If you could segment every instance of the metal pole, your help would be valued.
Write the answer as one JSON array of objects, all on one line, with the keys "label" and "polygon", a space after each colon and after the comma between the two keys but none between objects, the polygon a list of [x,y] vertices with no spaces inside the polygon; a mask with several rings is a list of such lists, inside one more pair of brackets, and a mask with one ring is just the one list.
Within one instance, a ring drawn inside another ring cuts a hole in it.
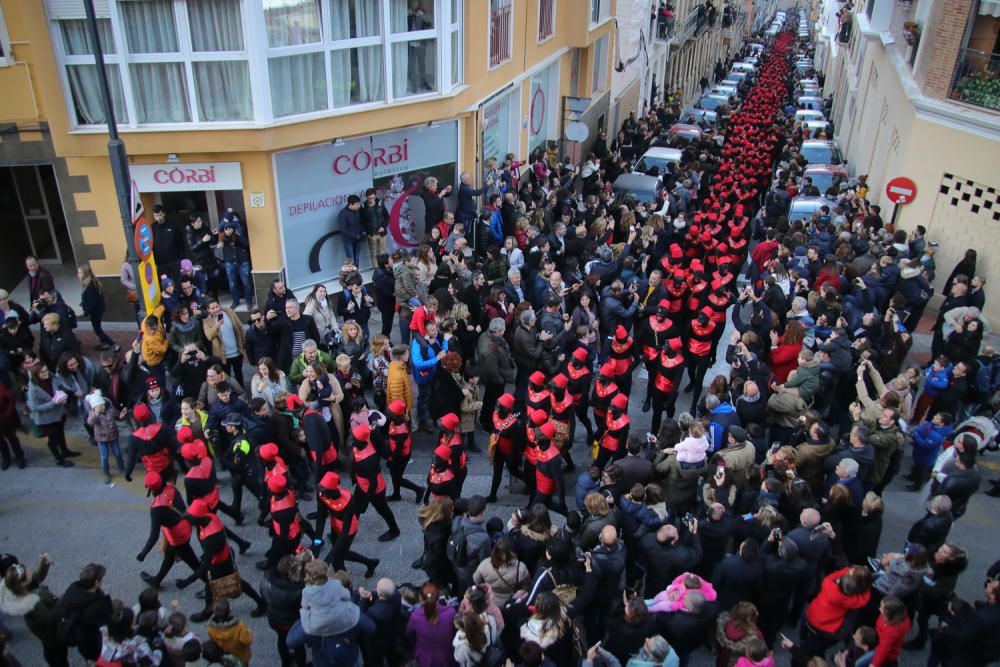
[{"label": "metal pole", "polygon": [[93,0],[84,0],[89,34],[93,49],[102,96],[102,105],[105,115],[109,133],[108,150],[110,164],[122,221],[127,257],[132,269],[138,288],[139,278],[138,258],[134,246],[134,230],[130,200],[131,194],[131,183],[127,156],[124,144],[118,134],[113,100],[105,66],[99,31]]},{"label": "metal pole", "polygon": [[899,212],[901,207],[899,203],[895,203],[892,214],[890,223],[895,230],[895,226]]}]

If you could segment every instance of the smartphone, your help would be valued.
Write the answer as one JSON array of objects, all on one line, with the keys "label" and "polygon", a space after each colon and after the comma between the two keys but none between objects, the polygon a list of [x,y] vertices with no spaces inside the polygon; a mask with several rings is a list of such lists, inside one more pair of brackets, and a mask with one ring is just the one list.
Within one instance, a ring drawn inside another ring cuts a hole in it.
[{"label": "smartphone", "polygon": [[744,521],[750,521],[754,518],[752,513],[747,513],[742,515],[743,522]]}]

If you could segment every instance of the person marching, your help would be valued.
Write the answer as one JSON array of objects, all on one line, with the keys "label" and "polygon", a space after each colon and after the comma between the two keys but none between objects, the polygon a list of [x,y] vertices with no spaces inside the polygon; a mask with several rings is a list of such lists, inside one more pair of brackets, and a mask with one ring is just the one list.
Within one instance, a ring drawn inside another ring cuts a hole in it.
[{"label": "person marching", "polygon": [[[220,509],[236,521],[237,525],[241,524],[244,518],[242,514],[221,501],[218,490],[216,476],[212,459],[208,458],[206,446],[201,440],[193,440],[184,444],[181,449],[182,456],[191,466],[186,474],[184,479],[186,500],[189,505],[199,498],[205,501],[211,511],[215,513]],[[245,552],[251,544],[227,527],[226,532],[230,539],[237,543],[241,554]]]},{"label": "person marching", "polygon": [[519,463],[523,446],[524,423],[520,418],[520,414],[514,410],[515,398],[511,393],[505,393],[498,398],[492,417],[493,432],[490,436],[488,451],[493,467],[490,495],[486,498],[488,502],[497,502],[497,495],[502,479],[503,468],[506,466],[511,479],[521,478]]},{"label": "person marching", "polygon": [[565,491],[563,477],[563,462],[559,451],[554,444],[557,433],[557,427],[551,422],[546,422],[538,428],[537,436],[538,460],[535,471],[536,477],[536,489],[534,498],[529,502],[529,507],[535,503],[541,503],[561,514],[565,515],[567,511],[565,503]]},{"label": "person marching", "polygon": [[603,470],[606,464],[611,460],[616,460],[624,455],[629,432],[630,420],[628,414],[628,396],[623,393],[618,393],[613,397],[606,419],[606,430],[600,442],[595,464],[599,468]]},{"label": "person marching", "polygon": [[439,443],[448,446],[451,452],[449,460],[451,468],[454,474],[457,487],[458,495],[461,496],[467,474],[466,454],[461,435],[458,431],[461,419],[454,413],[447,413],[438,420],[438,426],[440,430]]},{"label": "person marching", "polygon": [[556,430],[556,434],[552,440],[552,444],[561,454],[565,462],[565,472],[573,472],[576,467],[572,461],[571,450],[573,443],[571,437],[574,430],[573,423],[573,396],[568,393],[569,380],[566,375],[559,373],[552,378],[552,389],[550,393],[551,405],[551,421]]},{"label": "person marching", "polygon": [[527,397],[526,403],[529,415],[534,410],[544,410],[547,414],[550,409],[550,394],[549,390],[545,388],[546,379],[545,374],[540,371],[535,371],[529,377]]},{"label": "person marching", "polygon": [[259,513],[258,525],[265,525],[267,513],[267,497],[263,487],[262,475],[244,429],[242,417],[237,413],[230,413],[223,419],[222,424],[230,439],[230,444],[225,456],[225,464],[230,473],[233,496],[231,506],[242,513],[242,500],[244,485],[257,499]]},{"label": "person marching", "polygon": [[[642,340],[642,354],[648,378],[656,378],[658,363],[667,340],[676,336],[677,332],[673,322],[669,317],[670,303],[667,299],[662,299],[657,305],[655,312],[646,320]],[[647,382],[646,396],[642,408],[644,412],[648,412],[652,404],[653,382]],[[658,432],[655,427],[653,433]]]},{"label": "person marching", "polygon": [[672,419],[675,412],[675,406],[684,369],[685,358],[682,352],[683,344],[681,338],[671,338],[663,343],[654,372],[650,377],[655,379],[650,383],[653,387],[652,396],[653,413],[650,432],[654,435],[658,434],[664,410],[668,418]]},{"label": "person marching", "polygon": [[450,461],[452,453],[451,448],[444,444],[440,444],[435,449],[427,479],[428,484],[425,492],[423,501],[426,506],[430,498],[436,500],[443,497],[448,497],[453,501],[458,498],[457,485]]},{"label": "person marching", "polygon": [[[522,468],[522,478],[526,484],[526,489],[529,500],[535,496],[536,490],[536,467],[538,462],[537,429],[549,420],[547,413],[543,410],[529,411],[529,419],[525,429],[525,439],[524,460]],[[531,506],[530,501],[527,507]]]},{"label": "person marching", "polygon": [[630,391],[632,380],[632,372],[636,362],[636,352],[634,342],[623,325],[619,325],[616,329],[610,347],[610,353],[608,361],[614,368],[613,378],[621,392],[627,395]]},{"label": "person marching", "polygon": [[401,489],[406,488],[414,491],[416,495],[415,502],[419,502],[426,490],[403,476],[411,458],[412,439],[410,426],[405,403],[401,400],[395,400],[387,405],[388,429],[388,441],[389,455],[387,461],[394,492],[386,499],[391,502],[401,501]]},{"label": "person marching", "polygon": [[689,384],[684,388],[685,393],[693,390],[692,405],[698,405],[705,376],[710,365],[710,358],[713,350],[712,344],[715,337],[716,323],[711,318],[711,309],[706,306],[698,312],[696,318],[690,321],[686,337],[688,354],[687,369],[690,380]]},{"label": "person marching", "polygon": [[185,517],[186,505],[175,485],[176,472],[172,468],[168,468],[162,473],[152,471],[145,473],[144,482],[146,487],[154,496],[150,509],[150,533],[145,544],[135,558],[142,563],[150,551],[156,544],[161,532],[163,536],[163,560],[160,568],[155,576],[143,571],[139,572],[142,581],[152,588],[158,588],[178,558],[188,564],[193,572],[199,568],[199,560],[190,544],[192,532],[191,525]]},{"label": "person marching", "polygon": [[217,598],[238,597],[241,591],[249,596],[258,606],[250,614],[254,617],[263,616],[267,610],[267,604],[250,584],[239,577],[234,558],[226,537],[223,524],[216,514],[212,513],[205,502],[199,499],[194,501],[188,509],[185,517],[193,526],[198,528],[198,538],[202,548],[202,554],[199,566],[189,577],[176,579],[176,585],[182,590],[200,578],[206,582],[205,608],[189,617],[192,622],[200,623],[206,621],[211,616],[213,604]]},{"label": "person marching", "polygon": [[257,453],[263,469],[263,479],[265,486],[272,476],[289,476],[289,470],[284,458],[280,456],[280,449],[276,443],[265,443],[259,447]]},{"label": "person marching", "polygon": [[269,507],[272,523],[272,543],[266,554],[266,558],[256,563],[257,569],[266,570],[275,568],[281,557],[294,554],[298,548],[302,532],[312,539],[315,535],[311,525],[300,518],[295,491],[289,488],[287,478],[280,474],[271,474],[266,484],[270,495]]},{"label": "person marching", "polygon": [[377,538],[381,542],[391,541],[401,534],[395,518],[386,500],[386,485],[381,470],[379,453],[371,441],[373,433],[368,424],[359,424],[352,429],[353,440],[353,463],[351,472],[355,485],[356,508],[358,516],[363,515],[370,503],[385,521],[389,528]]},{"label": "person marching", "polygon": [[594,437],[596,441],[600,441],[603,437],[606,430],[607,416],[611,401],[619,391],[618,385],[614,382],[615,368],[611,361],[603,363],[598,372],[598,376],[591,393],[590,400],[595,419],[595,430]]},{"label": "person marching", "polygon": [[338,448],[333,435],[336,429],[332,430],[321,412],[311,408],[305,409],[301,400],[296,396],[290,395],[287,402],[290,410],[297,414],[301,415],[300,422],[313,463],[316,485],[326,472],[332,472],[338,459]]},{"label": "person marching", "polygon": [[379,559],[369,558],[355,552],[350,548],[357,533],[358,523],[355,500],[351,493],[340,485],[340,476],[334,472],[327,472],[319,482],[319,501],[315,532],[316,536],[322,536],[324,522],[329,516],[331,548],[325,559],[335,570],[346,570],[345,562],[357,562],[366,565],[365,578],[371,577],[379,563]]},{"label": "person marching", "polygon": [[[142,461],[145,471],[161,473],[165,470],[173,467],[173,459],[177,459],[177,453],[167,432],[162,429],[163,425],[159,423],[149,423],[152,417],[150,410],[145,404],[139,403],[133,410],[133,416],[138,425],[129,437],[129,448],[124,477],[127,482],[131,482],[134,469],[138,458]],[[182,461],[178,461],[179,465],[183,469]]]},{"label": "person marching", "polygon": [[576,420],[573,425],[573,431],[569,436],[570,442],[574,441],[576,423],[582,423],[586,430],[586,441],[588,448],[593,439],[593,429],[588,416],[588,406],[585,399],[589,397],[591,388],[592,373],[588,361],[588,353],[586,348],[580,346],[572,354],[566,372],[569,382],[567,389],[568,393],[572,396]]}]

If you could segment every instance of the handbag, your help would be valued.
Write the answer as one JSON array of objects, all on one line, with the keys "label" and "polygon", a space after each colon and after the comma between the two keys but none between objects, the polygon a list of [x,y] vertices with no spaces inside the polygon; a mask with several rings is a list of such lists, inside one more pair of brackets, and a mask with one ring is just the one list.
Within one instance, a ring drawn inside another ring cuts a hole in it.
[{"label": "handbag", "polygon": [[139,302],[138,292],[134,289],[126,289],[125,295],[127,303],[135,304]]},{"label": "handbag", "polygon": [[238,598],[241,594],[241,580],[237,571],[217,579],[209,579],[209,585],[212,595],[213,600]]}]

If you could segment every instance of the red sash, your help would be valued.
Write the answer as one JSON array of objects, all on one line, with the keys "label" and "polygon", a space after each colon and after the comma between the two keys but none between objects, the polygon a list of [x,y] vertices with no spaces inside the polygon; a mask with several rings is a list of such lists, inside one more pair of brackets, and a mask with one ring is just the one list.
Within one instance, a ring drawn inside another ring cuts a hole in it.
[{"label": "red sash", "polygon": [[500,419],[498,414],[494,411],[493,418],[493,425],[497,436],[496,445],[504,455],[510,455],[513,450],[513,439],[504,435],[516,422],[518,417],[517,413],[511,413],[504,419]]},{"label": "red sash", "polygon": [[[550,495],[556,491],[556,483],[554,478],[549,476],[543,472],[540,465],[535,468],[537,492]],[[537,453],[538,464],[546,463],[552,460],[559,455],[559,451],[554,447],[550,445],[548,449]]]},{"label": "red sash", "polygon": [[[355,463],[359,463],[373,456],[377,457],[377,453],[371,442],[367,442],[367,446],[360,450],[355,448],[353,451],[353,458]],[[366,476],[355,474],[354,477],[356,483],[363,493],[368,494],[372,480]],[[386,487],[385,481],[380,468],[377,468],[378,472],[374,480],[376,484],[375,491],[376,494],[383,493]]]},{"label": "red sash", "polygon": [[390,422],[388,432],[390,440],[389,444],[391,453],[403,459],[411,455],[411,432],[408,424],[404,422],[397,424],[394,422]]},{"label": "red sash", "polygon": [[[277,512],[293,508],[297,510],[297,503],[293,492],[288,491],[282,499],[276,500],[272,497],[270,503],[270,511],[273,516]],[[297,511],[289,530],[289,540],[294,540],[299,537],[300,532],[299,517]],[[280,532],[280,527],[278,521],[272,521],[272,527],[276,535]]]},{"label": "red sash", "polygon": [[[208,517],[209,521],[207,525],[199,528],[198,534],[200,542],[215,534],[224,531],[224,526],[216,514],[210,514]],[[224,539],[224,548],[210,558],[211,565],[219,565],[226,562],[230,557],[230,550],[228,545],[228,541]]]},{"label": "red sash", "polygon": [[[659,391],[665,393],[672,393],[675,388],[672,380],[662,373],[657,373],[655,380],[655,388]],[[673,356],[669,356],[666,351],[661,354],[660,364],[661,368],[668,369],[674,368],[680,365],[684,362],[684,357],[679,354]]]},{"label": "red sash", "polygon": [[[339,536],[342,532],[344,528],[344,511],[347,507],[352,497],[350,493],[345,489],[340,489],[340,497],[337,499],[331,499],[321,494],[319,498],[329,510],[331,530]],[[348,529],[348,535],[352,536],[356,534],[358,524],[356,515],[352,513],[350,525]]]},{"label": "red sash", "polygon": [[[180,546],[189,542],[192,532],[191,525],[186,519],[182,519],[177,523],[172,526],[161,526],[162,533],[168,544],[172,546]],[[178,490],[173,485],[167,484],[161,492],[154,499],[151,507],[155,508],[160,507],[174,507],[174,501]]]}]

